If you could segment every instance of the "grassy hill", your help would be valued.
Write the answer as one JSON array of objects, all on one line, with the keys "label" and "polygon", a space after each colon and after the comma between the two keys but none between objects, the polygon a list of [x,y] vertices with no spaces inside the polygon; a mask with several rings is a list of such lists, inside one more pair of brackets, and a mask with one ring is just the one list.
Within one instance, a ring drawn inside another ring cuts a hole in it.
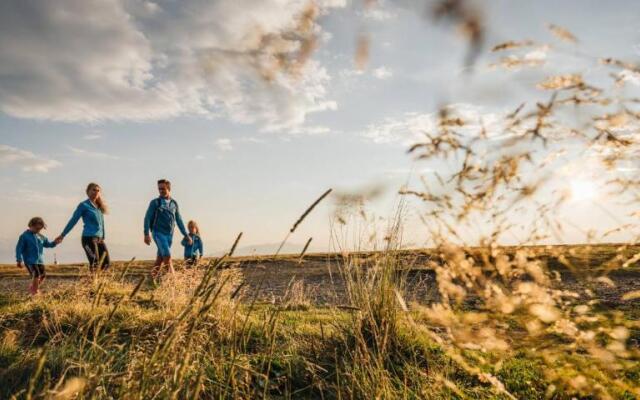
[{"label": "grassy hill", "polygon": [[[485,254],[482,249],[361,253],[353,255],[311,254],[301,264],[297,256],[247,257],[211,261],[196,269],[179,269],[175,277],[165,276],[157,286],[145,278],[150,262],[116,263],[111,271],[97,277],[88,276],[83,265],[49,267],[50,277],[43,294],[32,299],[24,294],[24,272],[10,265],[0,268],[0,361],[0,398],[36,398],[415,398],[438,399],[461,398],[510,399],[639,398],[640,302],[633,294],[639,289],[636,262],[622,268],[638,249],[610,245],[496,250]],[[435,278],[426,282],[439,295],[432,298],[414,298],[416,270]],[[313,290],[340,292],[340,296],[319,298]],[[603,296],[615,292],[615,300]],[[322,282],[315,290],[311,282]]]}]

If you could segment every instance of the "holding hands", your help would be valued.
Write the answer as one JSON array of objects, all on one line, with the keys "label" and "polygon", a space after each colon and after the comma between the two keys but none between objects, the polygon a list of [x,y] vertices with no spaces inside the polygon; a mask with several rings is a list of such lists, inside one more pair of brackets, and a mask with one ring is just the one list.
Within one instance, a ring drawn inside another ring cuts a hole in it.
[{"label": "holding hands", "polygon": [[[64,238],[64,235],[60,235],[54,239],[54,243],[57,245],[63,242]],[[103,243],[104,241],[104,239],[102,238],[98,238],[97,241],[97,243]]]}]

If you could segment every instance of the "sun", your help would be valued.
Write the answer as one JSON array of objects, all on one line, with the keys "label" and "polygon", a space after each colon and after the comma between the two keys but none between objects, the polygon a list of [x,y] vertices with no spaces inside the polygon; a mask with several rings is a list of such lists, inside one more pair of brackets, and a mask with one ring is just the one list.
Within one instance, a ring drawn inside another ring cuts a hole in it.
[{"label": "sun", "polygon": [[593,199],[597,194],[596,185],[592,181],[584,179],[575,179],[570,182],[570,191],[571,199],[575,201],[584,201]]}]

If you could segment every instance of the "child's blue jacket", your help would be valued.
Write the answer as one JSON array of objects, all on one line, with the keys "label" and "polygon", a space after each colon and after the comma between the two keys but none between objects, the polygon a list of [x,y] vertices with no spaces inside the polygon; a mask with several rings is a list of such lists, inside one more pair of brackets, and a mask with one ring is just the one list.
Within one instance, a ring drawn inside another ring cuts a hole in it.
[{"label": "child's blue jacket", "polygon": [[28,265],[44,264],[44,247],[51,248],[56,246],[56,242],[50,242],[44,235],[27,230],[20,235],[16,248],[16,262],[23,262]]},{"label": "child's blue jacket", "polygon": [[203,256],[203,243],[201,238],[198,234],[194,234],[188,233],[192,240],[192,244],[190,246],[185,236],[181,243],[185,248],[184,251],[184,257],[187,258],[195,257],[196,255]]}]

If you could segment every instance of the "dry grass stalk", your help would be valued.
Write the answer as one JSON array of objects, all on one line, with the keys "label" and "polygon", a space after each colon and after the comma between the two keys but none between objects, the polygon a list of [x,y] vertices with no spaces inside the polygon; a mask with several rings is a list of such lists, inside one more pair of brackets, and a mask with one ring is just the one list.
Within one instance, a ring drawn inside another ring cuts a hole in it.
[{"label": "dry grass stalk", "polygon": [[298,262],[299,264],[302,263],[304,256],[310,245],[313,239],[314,238],[310,237],[305,244],[298,258],[299,258]]},{"label": "dry grass stalk", "polygon": [[236,238],[231,248],[228,253],[228,257],[232,257],[242,236],[244,232],[240,232]]}]

